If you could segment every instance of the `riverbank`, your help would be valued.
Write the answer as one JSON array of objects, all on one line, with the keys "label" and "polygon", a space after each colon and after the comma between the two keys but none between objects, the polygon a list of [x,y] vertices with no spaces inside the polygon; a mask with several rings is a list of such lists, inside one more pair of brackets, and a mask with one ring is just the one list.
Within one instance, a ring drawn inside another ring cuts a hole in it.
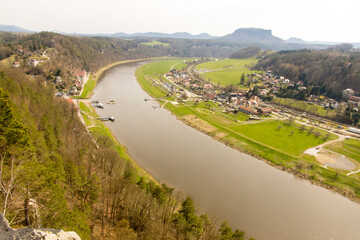
[{"label": "riverbank", "polygon": [[[210,115],[201,113],[198,109],[199,105],[196,107],[184,104],[180,104],[174,105],[168,102],[160,101],[160,105],[162,105],[179,119],[188,125],[210,136],[214,139],[232,148],[261,160],[274,167],[280,170],[285,171],[299,177],[310,181],[311,183],[338,193],[358,203],[360,202],[359,191],[358,187],[359,183],[359,179],[346,176],[345,171],[335,170],[325,168],[316,162],[315,158],[305,154],[295,155],[274,149],[274,148],[255,141],[245,135],[233,131],[234,127],[224,127],[220,121],[214,121],[214,117],[209,117]],[[136,71],[136,77],[142,89],[155,98],[164,97],[166,93],[160,85],[152,84],[149,80],[149,75],[145,77],[147,70],[146,64]],[[209,128],[204,127],[206,124],[217,129],[209,131]],[[150,74],[152,80],[157,77]],[[157,75],[161,72],[155,72]],[[226,124],[232,125],[230,122]],[[165,64],[171,66],[172,64]]]},{"label": "riverbank", "polygon": [[119,65],[130,63],[145,61],[150,59],[137,59],[135,60],[128,60],[116,62],[103,67],[98,70],[95,74],[91,74],[90,78],[84,86],[84,91],[86,88],[85,96],[81,95],[74,98],[77,99],[78,114],[82,121],[84,125],[88,130],[91,137],[96,145],[97,145],[96,141],[103,137],[107,137],[111,140],[114,149],[118,152],[119,156],[125,160],[128,163],[135,169],[134,176],[135,177],[134,181],[137,182],[143,177],[147,180],[150,180],[158,184],[160,183],[151,175],[144,169],[139,166],[136,162],[128,153],[127,147],[121,144],[120,143],[108,127],[100,120],[95,118],[101,117],[96,113],[95,108],[91,104],[91,103],[88,99],[93,95],[95,88],[104,75],[106,71],[110,69]]}]

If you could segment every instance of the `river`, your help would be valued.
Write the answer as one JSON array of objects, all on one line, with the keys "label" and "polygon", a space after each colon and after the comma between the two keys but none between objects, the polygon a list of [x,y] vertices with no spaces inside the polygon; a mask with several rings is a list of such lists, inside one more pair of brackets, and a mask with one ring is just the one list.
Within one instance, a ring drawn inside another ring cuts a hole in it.
[{"label": "river", "polygon": [[[228,220],[231,226],[245,231],[248,236],[254,237],[258,240],[306,240],[310,239],[345,240],[360,240],[360,205],[338,194],[317,186],[283,171],[278,170],[255,158],[232,149],[214,140],[210,137],[189,127],[180,121],[168,111],[162,108],[153,108],[157,103],[153,101],[144,101],[145,98],[150,98],[139,86],[134,75],[135,69],[143,63],[131,63],[111,68],[99,83],[92,98],[104,103],[105,108],[96,111],[102,116],[114,116],[116,121],[106,123],[120,143],[128,147],[129,153],[136,162],[156,178],[192,197],[203,210],[220,221]],[[111,99],[115,99],[117,103],[111,106],[105,103]]]}]

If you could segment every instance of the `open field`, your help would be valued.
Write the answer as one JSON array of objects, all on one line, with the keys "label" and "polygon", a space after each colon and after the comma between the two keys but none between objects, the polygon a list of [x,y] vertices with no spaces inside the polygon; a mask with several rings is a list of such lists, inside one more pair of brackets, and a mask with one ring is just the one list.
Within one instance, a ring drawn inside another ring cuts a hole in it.
[{"label": "open field", "polygon": [[[241,74],[245,74],[246,75],[254,73],[259,71],[250,70],[250,67],[254,65],[259,60],[252,58],[247,59],[228,59],[217,61],[202,63],[196,66],[196,70],[205,71],[205,72],[200,73],[202,77],[208,80],[214,84],[220,86],[226,86],[232,84],[237,85],[241,88],[248,88],[248,86],[244,86],[240,85]],[[247,77],[244,82],[247,83]]]},{"label": "open field", "polygon": [[148,42],[142,43],[141,44],[150,46],[154,47],[155,46],[167,46],[170,44],[168,43],[161,42],[154,40],[152,42]]},{"label": "open field", "polygon": [[344,155],[353,159],[359,162],[360,164],[360,141],[355,139],[345,139],[344,141],[338,142],[333,143],[326,146],[324,148],[340,154]]},{"label": "open field", "polygon": [[204,69],[213,70],[226,68],[237,67],[243,67],[252,66],[256,64],[258,60],[257,60],[253,58],[248,58],[250,59],[227,59],[216,61],[202,63],[196,66],[196,69],[199,70]]},{"label": "open field", "polygon": [[[250,74],[256,72],[245,67],[243,68],[233,68],[216,71],[201,73],[201,76],[216,85],[222,86],[223,87],[231,84],[238,85],[240,84],[241,76],[244,72],[245,75]],[[241,86],[248,89],[250,87],[246,86]],[[245,78],[245,82],[247,82],[247,78]]]},{"label": "open field", "polygon": [[[274,121],[270,120],[255,124],[246,124],[238,126],[231,127],[231,129],[265,145],[270,146],[291,155],[298,156],[303,153],[307,149],[316,146],[325,142],[324,138],[316,136],[305,131],[302,131],[298,128],[283,121],[276,120]],[[333,139],[337,137],[336,135],[332,135],[329,139]]]}]

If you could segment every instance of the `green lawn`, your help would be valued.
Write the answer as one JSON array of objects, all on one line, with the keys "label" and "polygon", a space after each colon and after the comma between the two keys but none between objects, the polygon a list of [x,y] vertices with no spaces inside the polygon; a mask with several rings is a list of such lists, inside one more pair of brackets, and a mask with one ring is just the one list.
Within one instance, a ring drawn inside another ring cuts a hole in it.
[{"label": "green lawn", "polygon": [[150,46],[154,47],[155,46],[169,46],[169,43],[160,42],[160,41],[153,40],[152,42],[148,42],[142,43],[141,44]]},{"label": "green lawn", "polygon": [[183,63],[183,59],[177,59],[175,60],[171,60],[161,61],[155,62],[141,66],[140,68],[143,69],[143,73],[146,75],[155,74],[162,74],[167,73],[170,69],[171,71],[171,67],[176,64],[181,64]]},{"label": "green lawn", "polygon": [[355,139],[345,139],[344,141],[338,142],[333,143],[324,147],[324,148],[341,154],[351,158],[359,162],[360,162],[360,141]]},{"label": "green lawn", "polygon": [[[247,59],[226,59],[218,61],[207,62],[197,65],[196,68],[198,70],[210,70],[210,72],[201,73],[201,76],[216,85],[223,86],[223,87],[231,84],[238,85],[240,84],[241,75],[244,74],[246,75],[254,73],[259,71],[250,70],[250,67],[256,64],[258,60],[253,58]],[[248,86],[244,86],[240,85],[239,87],[244,88],[248,88]],[[247,77],[245,82],[247,82]]]},{"label": "green lawn", "polygon": [[258,60],[257,60],[253,58],[248,58],[250,59],[227,59],[216,61],[202,63],[196,66],[196,69],[200,70],[203,69],[207,69],[211,70],[227,68],[234,67],[240,67],[251,66],[256,64]]},{"label": "green lawn", "polygon": [[174,68],[174,69],[181,70],[185,70],[185,69],[187,65],[187,64],[182,62],[180,63],[175,65]]},{"label": "green lawn", "polygon": [[[237,85],[240,83],[241,76],[244,72],[245,75],[254,73],[256,71],[248,69],[249,68],[243,67],[241,68],[232,68],[216,71],[211,72],[201,73],[201,76],[216,85],[225,86],[232,84]],[[247,86],[239,86],[241,87],[248,88]],[[247,82],[247,76],[246,78],[245,82]]]},{"label": "green lawn", "polygon": [[244,135],[249,138],[266,145],[274,148],[291,155],[298,156],[303,153],[306,149],[311,148],[326,141],[321,137],[317,137],[312,134],[309,135],[307,131],[302,131],[298,128],[285,122],[276,120],[277,121],[266,121],[254,124],[247,124],[236,126],[229,128]]}]

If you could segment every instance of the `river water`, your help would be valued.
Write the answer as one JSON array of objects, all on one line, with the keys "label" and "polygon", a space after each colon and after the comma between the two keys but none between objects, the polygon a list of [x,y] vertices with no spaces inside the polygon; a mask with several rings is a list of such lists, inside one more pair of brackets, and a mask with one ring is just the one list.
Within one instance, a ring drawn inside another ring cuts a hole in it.
[{"label": "river water", "polygon": [[[134,75],[135,69],[143,63],[131,63],[110,69],[99,83],[92,98],[104,103],[105,108],[96,111],[102,116],[114,116],[116,120],[112,123],[106,123],[117,138],[120,143],[128,147],[129,153],[138,163],[142,167],[159,180],[189,195],[211,216],[216,217],[219,221],[228,220],[231,226],[245,231],[248,236],[254,237],[258,240],[295,240],[322,239],[360,240],[360,205],[326,189],[314,185],[285,172],[276,169],[255,158],[232,149],[214,140],[210,137],[187,126],[166,110],[162,108],[152,108],[158,103],[151,101],[144,101],[145,98],[150,98],[139,86]],[[105,103],[111,99],[115,99],[117,103],[111,106]]]}]

